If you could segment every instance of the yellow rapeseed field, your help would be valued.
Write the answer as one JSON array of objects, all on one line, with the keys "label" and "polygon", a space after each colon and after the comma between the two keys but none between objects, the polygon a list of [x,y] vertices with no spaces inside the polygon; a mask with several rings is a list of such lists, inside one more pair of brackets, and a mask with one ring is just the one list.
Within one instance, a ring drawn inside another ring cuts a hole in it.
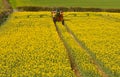
[{"label": "yellow rapeseed field", "polygon": [[76,37],[84,43],[94,56],[92,57],[96,58],[97,61],[108,75],[111,77],[119,77],[120,75],[120,43],[120,14],[118,13],[108,13],[104,12],[100,13],[92,13],[88,12],[82,13],[76,13],[72,12],[74,13],[67,13],[66,16],[67,16],[66,19],[71,19],[68,21],[66,21],[66,23],[68,26],[76,36]]},{"label": "yellow rapeseed field", "polygon": [[71,54],[72,54],[75,60],[75,62],[77,65],[77,67],[83,77],[102,77],[100,74],[100,73],[96,67],[90,59],[90,57],[85,51],[85,50],[80,47],[74,40],[71,36],[66,30],[65,27],[59,24],[59,28],[62,33],[63,36],[65,40],[68,44],[68,46],[69,46],[71,50]]},{"label": "yellow rapeseed field", "polygon": [[[82,77],[107,77],[103,74],[105,74],[109,77],[119,77],[120,75],[120,22],[120,15],[119,13],[93,12],[68,12],[64,13],[64,15],[65,23],[74,34],[75,36],[76,37],[72,36],[61,23],[58,22],[57,25],[61,34],[64,37],[61,37],[65,40],[63,41],[59,37],[51,17],[50,12],[14,12],[5,23],[0,26],[0,77],[76,77],[74,70],[71,70],[71,66],[69,56],[66,49],[64,45],[64,41],[68,44],[67,45],[70,51],[68,52],[71,54],[76,66]],[[75,37],[80,41],[82,43],[80,47],[79,42],[75,41]]]},{"label": "yellow rapeseed field", "polygon": [[0,27],[0,77],[76,77],[71,69],[68,57],[66,51],[66,50],[58,35],[52,22],[50,17],[41,17],[40,19],[40,15],[46,14],[50,15],[49,14],[45,12],[39,13],[21,12],[15,12],[17,13],[13,13],[10,18],[5,24]]}]

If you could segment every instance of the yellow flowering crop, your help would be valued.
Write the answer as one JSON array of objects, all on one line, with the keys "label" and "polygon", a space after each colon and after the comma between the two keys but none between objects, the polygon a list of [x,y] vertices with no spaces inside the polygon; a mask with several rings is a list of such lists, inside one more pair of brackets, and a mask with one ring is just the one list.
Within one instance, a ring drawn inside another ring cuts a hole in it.
[{"label": "yellow flowering crop", "polygon": [[[85,43],[86,46],[91,50],[91,54],[95,54],[95,56],[99,63],[103,69],[109,76],[114,77],[119,77],[120,75],[120,43],[120,14],[118,13],[109,13],[103,12],[101,13],[97,12],[99,13],[84,12],[86,13],[67,13],[66,15],[66,19],[71,19],[68,21],[66,21],[66,23],[70,29],[71,29],[78,39]],[[76,16],[74,15],[76,14]]]},{"label": "yellow flowering crop", "polygon": [[[36,13],[34,12],[15,12],[17,13],[13,13],[10,18],[5,24],[0,27],[0,77],[76,77],[71,69],[68,57],[66,51],[63,44],[58,36],[58,35],[55,29],[53,22],[52,22],[50,17],[46,17],[47,16],[49,12]],[[42,14],[44,16],[44,17],[39,17],[42,16]],[[47,14],[45,15],[44,15],[43,14]]]},{"label": "yellow flowering crop", "polygon": [[62,34],[64,38],[64,40],[68,43],[68,47],[72,50],[70,51],[69,51],[72,55],[74,59],[76,64],[77,64],[77,67],[83,77],[103,77],[99,75],[101,74],[100,73],[90,59],[90,56],[86,53],[84,49],[83,49],[78,45],[67,31],[64,26],[59,24],[58,26],[60,31],[61,31]]},{"label": "yellow flowering crop", "polygon": [[[0,77],[76,77],[74,71],[71,70],[70,61],[66,48],[64,46],[63,42],[58,35],[54,25],[52,21],[51,14],[50,12],[14,12],[9,18],[6,23],[5,23],[1,26],[0,27]],[[103,77],[102,73],[98,67],[100,66],[102,71],[110,77],[119,77],[120,75],[120,61],[119,63],[120,57],[120,24],[120,14],[118,13],[108,13],[104,12],[98,13],[94,12],[66,12],[68,13],[64,13],[65,24],[66,24],[79,40],[83,42],[85,46],[89,49],[90,53],[88,54],[86,50],[76,42],[74,38],[71,34],[67,32],[66,28],[60,23],[57,23],[57,25],[63,37],[62,37],[66,42],[67,43],[69,48],[70,48],[70,52],[78,70],[82,76],[83,77]],[[93,62],[92,58],[96,58],[94,60],[96,60],[97,64]],[[97,66],[98,63],[99,66]],[[93,55],[88,55],[91,54]]]}]

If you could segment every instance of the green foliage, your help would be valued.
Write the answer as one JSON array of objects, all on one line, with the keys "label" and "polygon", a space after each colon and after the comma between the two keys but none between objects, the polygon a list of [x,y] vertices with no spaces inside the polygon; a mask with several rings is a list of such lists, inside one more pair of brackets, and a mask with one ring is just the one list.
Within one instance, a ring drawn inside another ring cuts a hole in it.
[{"label": "green foliage", "polygon": [[92,8],[90,7],[99,8],[120,8],[120,4],[119,6],[120,0],[18,0],[20,1],[16,0],[10,0],[11,3],[14,8],[20,6],[44,6],[57,7],[61,6],[64,7],[89,7]]}]

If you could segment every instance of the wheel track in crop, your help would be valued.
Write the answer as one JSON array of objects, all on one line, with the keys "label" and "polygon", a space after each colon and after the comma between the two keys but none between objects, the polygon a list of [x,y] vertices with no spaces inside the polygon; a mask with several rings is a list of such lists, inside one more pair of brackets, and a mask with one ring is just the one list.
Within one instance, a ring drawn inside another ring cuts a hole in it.
[{"label": "wheel track in crop", "polygon": [[66,49],[68,55],[68,59],[69,58],[72,71],[75,73],[76,77],[82,77],[82,75],[81,75],[79,70],[78,69],[77,64],[76,66],[75,60],[72,54],[71,55],[71,51],[70,48],[69,48],[67,43],[64,39],[62,34],[59,29],[57,25],[55,25],[56,30],[58,34],[64,45]]},{"label": "wheel track in crop", "polygon": [[[82,41],[78,39],[72,31],[68,28],[67,24],[64,25],[64,26],[67,31],[76,42],[79,46],[80,48],[84,49],[89,56],[90,57],[90,61],[94,64],[99,73],[102,77],[109,77],[105,72],[100,66],[97,61],[95,55],[94,57],[94,53],[92,53],[92,52]],[[72,55],[71,54],[71,56],[72,56]]]}]

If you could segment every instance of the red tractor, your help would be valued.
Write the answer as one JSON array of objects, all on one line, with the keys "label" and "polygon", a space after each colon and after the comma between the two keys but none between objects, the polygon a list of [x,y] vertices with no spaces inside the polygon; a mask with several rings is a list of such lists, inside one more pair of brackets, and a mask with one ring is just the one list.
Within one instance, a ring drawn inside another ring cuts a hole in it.
[{"label": "red tractor", "polygon": [[53,11],[51,12],[54,24],[56,25],[56,22],[62,22],[62,25],[64,25],[63,12],[58,9],[55,11]]}]

